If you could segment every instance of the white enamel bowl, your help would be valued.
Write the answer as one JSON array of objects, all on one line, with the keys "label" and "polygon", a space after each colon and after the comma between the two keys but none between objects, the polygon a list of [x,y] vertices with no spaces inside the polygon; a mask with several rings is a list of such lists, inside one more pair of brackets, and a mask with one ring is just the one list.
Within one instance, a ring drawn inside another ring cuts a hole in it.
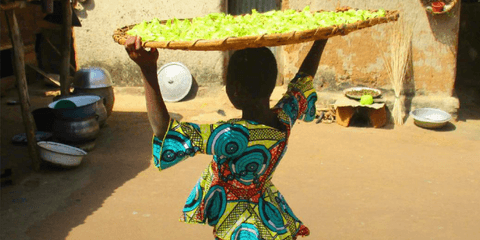
[{"label": "white enamel bowl", "polygon": [[40,148],[40,157],[44,160],[48,162],[67,167],[71,167],[78,166],[81,162],[84,156],[88,153],[81,149],[67,145],[55,142],[45,141],[36,143]]}]

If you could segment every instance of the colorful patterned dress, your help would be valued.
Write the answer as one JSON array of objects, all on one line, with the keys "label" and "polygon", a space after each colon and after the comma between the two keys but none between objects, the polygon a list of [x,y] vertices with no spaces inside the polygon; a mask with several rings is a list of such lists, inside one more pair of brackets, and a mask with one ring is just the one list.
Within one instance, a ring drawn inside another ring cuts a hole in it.
[{"label": "colorful patterned dress", "polygon": [[183,209],[182,221],[189,223],[206,223],[214,227],[214,234],[217,239],[228,240],[273,239],[277,240],[294,239],[298,236],[307,236],[310,232],[295,215],[287,203],[284,197],[271,182],[272,176],[286,150],[291,128],[297,119],[312,121],[316,114],[315,105],[317,98],[312,82],[312,77],[304,74],[298,74],[289,84],[287,93],[273,108],[286,130],[281,130],[248,120],[236,119],[201,125],[171,120],[169,129],[163,140],[153,136],[153,153],[155,166],[161,170],[168,168],[198,153],[213,155],[213,159],[196,184],[189,196]]}]

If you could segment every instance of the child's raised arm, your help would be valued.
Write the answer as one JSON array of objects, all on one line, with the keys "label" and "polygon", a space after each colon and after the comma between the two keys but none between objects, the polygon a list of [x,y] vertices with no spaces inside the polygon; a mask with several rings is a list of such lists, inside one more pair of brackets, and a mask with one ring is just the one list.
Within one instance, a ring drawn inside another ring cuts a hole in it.
[{"label": "child's raised arm", "polygon": [[131,59],[140,67],[144,79],[144,83],[146,102],[149,120],[154,134],[162,140],[167,131],[170,119],[168,111],[162,97],[158,83],[157,70],[157,61],[159,54],[156,48],[152,48],[149,52],[142,47],[141,38],[139,37],[130,37],[125,44],[125,48]]},{"label": "child's raised arm", "polygon": [[320,40],[316,40],[312,46],[309,52],[305,58],[299,70],[299,71],[308,75],[314,77],[317,71],[319,64],[323,51],[328,39],[322,39]]}]

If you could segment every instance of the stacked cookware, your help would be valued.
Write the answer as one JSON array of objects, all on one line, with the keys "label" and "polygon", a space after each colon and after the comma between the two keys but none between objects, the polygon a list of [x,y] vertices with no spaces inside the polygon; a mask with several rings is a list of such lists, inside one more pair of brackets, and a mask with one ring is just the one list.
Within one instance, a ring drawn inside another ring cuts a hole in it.
[{"label": "stacked cookware", "polygon": [[53,129],[53,134],[56,139],[61,142],[70,145],[80,148],[86,151],[89,151],[93,149],[95,145],[95,140],[100,132],[99,114],[97,114],[97,103],[102,100],[100,96],[92,95],[82,95],[80,96],[71,96],[62,98],[49,104],[49,108],[51,108],[54,114]]},{"label": "stacked cookware", "polygon": [[[95,139],[98,137],[101,127],[105,125],[107,119],[110,115],[112,111],[114,102],[113,86],[110,75],[105,69],[99,68],[85,68],[76,72],[73,83],[74,91],[71,96],[61,97],[55,101],[49,104],[49,108],[54,112],[55,119],[53,125],[53,129],[54,137],[59,141],[82,149],[86,151],[91,151],[95,146]],[[66,102],[71,102],[74,106],[59,106]]]},{"label": "stacked cookware", "polygon": [[102,68],[96,67],[90,67],[81,69],[75,73],[73,84],[74,90],[73,95],[90,94],[97,95],[101,97],[107,112],[107,118],[111,115],[115,100],[114,95],[113,84],[109,72]]}]

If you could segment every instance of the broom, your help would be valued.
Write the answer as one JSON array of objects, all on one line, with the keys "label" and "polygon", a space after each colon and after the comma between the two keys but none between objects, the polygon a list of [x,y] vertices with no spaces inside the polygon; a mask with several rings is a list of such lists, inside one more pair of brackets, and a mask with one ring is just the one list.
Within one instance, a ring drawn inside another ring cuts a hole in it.
[{"label": "broom", "polygon": [[[411,57],[410,50],[413,32],[413,24],[407,23],[401,18],[393,24],[390,33],[390,42],[389,51],[384,52],[382,55],[388,73],[389,79],[394,91],[395,97],[394,106],[392,110],[392,115],[395,125],[403,125],[403,121],[405,116],[405,109],[404,98],[402,95],[409,61]],[[386,57],[389,52],[390,54],[390,58]]]}]

